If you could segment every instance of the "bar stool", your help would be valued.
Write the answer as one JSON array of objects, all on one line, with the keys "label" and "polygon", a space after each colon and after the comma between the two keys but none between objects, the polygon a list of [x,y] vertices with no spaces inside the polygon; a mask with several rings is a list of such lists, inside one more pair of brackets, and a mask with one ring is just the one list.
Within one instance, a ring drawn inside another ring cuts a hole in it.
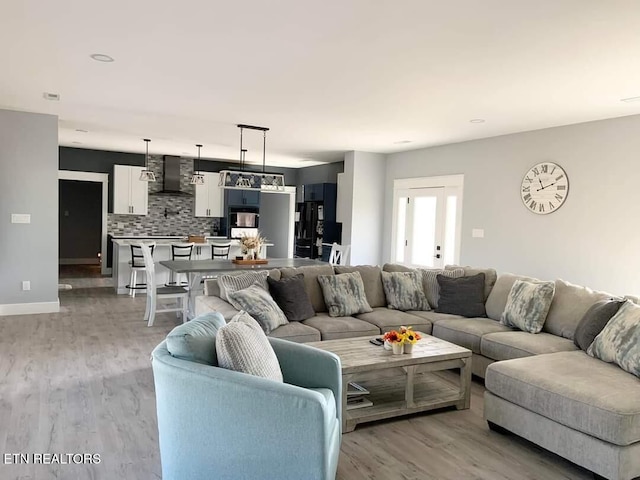
[{"label": "bar stool", "polygon": [[228,259],[231,245],[231,243],[219,244],[215,244],[211,243],[211,259],[221,258]]},{"label": "bar stool", "polygon": [[[192,252],[193,254],[194,242],[188,243],[179,243],[171,244],[171,248],[172,260],[191,260]],[[188,286],[188,282],[186,279],[186,274],[181,274],[170,271],[170,275],[169,282],[165,283],[165,285],[170,287],[175,286]],[[185,281],[180,281],[180,275],[185,275]]]},{"label": "bar stool", "polygon": [[[129,289],[129,295],[135,298],[136,290],[146,290],[147,286],[145,277],[145,283],[137,283],[137,273],[145,274],[145,266],[141,243],[135,243],[130,245],[131,253],[131,260],[129,263],[131,270],[129,284],[125,287]],[[149,247],[152,258],[156,243],[154,242],[144,244]]]}]

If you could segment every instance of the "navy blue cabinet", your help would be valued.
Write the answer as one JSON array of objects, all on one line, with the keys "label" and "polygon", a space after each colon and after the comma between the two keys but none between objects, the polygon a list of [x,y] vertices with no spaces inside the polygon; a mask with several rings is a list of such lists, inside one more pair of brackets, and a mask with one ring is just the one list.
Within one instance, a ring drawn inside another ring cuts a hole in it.
[{"label": "navy blue cabinet", "polygon": [[319,183],[317,184],[312,184],[304,185],[304,198],[305,202],[317,202],[323,204],[324,216],[324,221],[335,222],[336,218],[337,188],[337,184],[333,183]]},{"label": "navy blue cabinet", "polygon": [[248,206],[259,207],[260,203],[260,191],[246,190],[235,190],[229,189],[225,191],[227,196],[226,201],[227,206]]}]

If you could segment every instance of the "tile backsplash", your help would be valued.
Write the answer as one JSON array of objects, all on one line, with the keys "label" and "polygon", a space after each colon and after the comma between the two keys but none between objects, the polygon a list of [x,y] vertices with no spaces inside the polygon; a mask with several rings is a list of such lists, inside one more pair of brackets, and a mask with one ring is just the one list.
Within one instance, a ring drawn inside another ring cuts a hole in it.
[{"label": "tile backsplash", "polygon": [[[159,155],[149,155],[149,168],[155,173],[157,181],[149,184],[148,211],[147,216],[137,215],[127,215],[108,213],[107,228],[108,233],[115,236],[142,235],[165,235],[169,236],[194,234],[198,235],[206,233],[216,235],[220,228],[220,218],[203,218],[194,216],[194,196],[160,195],[152,195],[152,193],[161,191],[163,186],[163,157]],[[183,157],[180,161],[181,179],[181,190],[193,194],[195,187],[189,184],[193,171],[193,159]]]}]

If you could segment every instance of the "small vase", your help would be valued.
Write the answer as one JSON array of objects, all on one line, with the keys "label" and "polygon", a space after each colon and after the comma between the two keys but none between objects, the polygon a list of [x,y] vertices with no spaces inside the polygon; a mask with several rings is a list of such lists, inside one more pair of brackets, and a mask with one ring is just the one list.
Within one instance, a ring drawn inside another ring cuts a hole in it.
[{"label": "small vase", "polygon": [[385,340],[384,343],[384,349],[387,350],[392,350],[392,345],[389,341]]},{"label": "small vase", "polygon": [[248,248],[247,253],[245,258],[248,260],[253,260],[254,258],[254,249],[249,249]]},{"label": "small vase", "polygon": [[403,353],[403,347],[404,347],[402,343],[392,343],[392,350],[394,355],[398,355]]},{"label": "small vase", "polygon": [[404,346],[404,353],[410,354],[411,353],[412,353],[413,348],[414,344],[410,343],[405,343]]}]

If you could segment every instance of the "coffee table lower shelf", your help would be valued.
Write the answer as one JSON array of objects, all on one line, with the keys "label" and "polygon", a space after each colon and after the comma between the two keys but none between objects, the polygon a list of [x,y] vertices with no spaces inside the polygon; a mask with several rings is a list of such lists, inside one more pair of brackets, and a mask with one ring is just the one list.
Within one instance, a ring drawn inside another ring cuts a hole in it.
[{"label": "coffee table lower shelf", "polygon": [[[412,395],[407,396],[407,378],[403,371],[397,372],[398,378],[386,376],[392,372],[385,371],[382,378],[363,381],[354,376],[353,380],[372,392],[365,397],[373,403],[372,406],[348,410],[343,410],[343,433],[352,432],[358,424],[402,416],[453,406],[459,409],[469,408],[466,404],[466,389],[434,373],[416,374],[413,378]],[[412,397],[410,401],[405,400]]]}]

